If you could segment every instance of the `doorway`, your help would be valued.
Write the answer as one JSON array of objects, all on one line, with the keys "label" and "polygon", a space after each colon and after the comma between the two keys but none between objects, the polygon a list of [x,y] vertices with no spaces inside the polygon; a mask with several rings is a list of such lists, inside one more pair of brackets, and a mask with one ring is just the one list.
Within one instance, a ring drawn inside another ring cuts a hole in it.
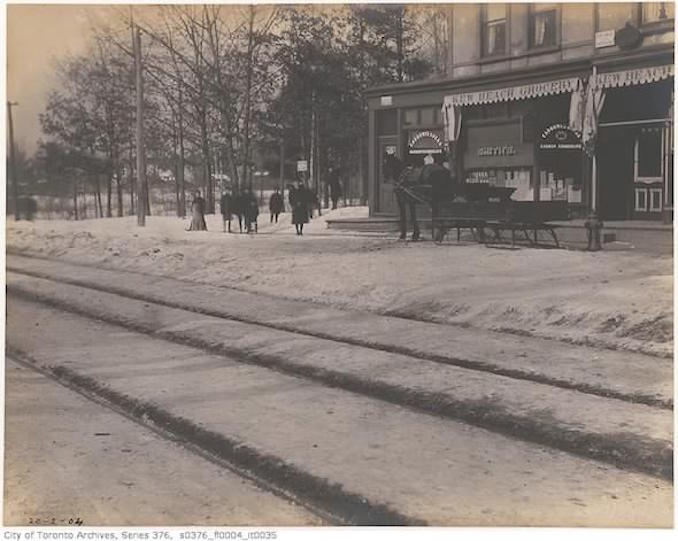
[{"label": "doorway", "polygon": [[635,141],[633,129],[621,127],[601,127],[596,148],[599,193],[598,198],[598,214],[602,220],[624,220],[631,219],[634,206],[633,196],[634,166],[634,145]]},{"label": "doorway", "polygon": [[398,210],[394,192],[394,181],[391,179],[385,179],[383,169],[383,156],[387,153],[394,154],[399,156],[398,147],[398,140],[397,136],[383,136],[378,139],[377,168],[377,182],[378,192],[377,196],[378,200],[377,211],[381,214],[397,214]]}]

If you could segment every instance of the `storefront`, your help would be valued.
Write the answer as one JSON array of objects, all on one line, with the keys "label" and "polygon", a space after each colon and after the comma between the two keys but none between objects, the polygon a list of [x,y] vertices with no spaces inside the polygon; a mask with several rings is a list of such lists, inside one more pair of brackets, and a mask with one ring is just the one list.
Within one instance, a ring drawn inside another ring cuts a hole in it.
[{"label": "storefront", "polygon": [[596,202],[598,212],[603,220],[671,220],[673,201],[673,136],[672,119],[673,83],[673,66],[657,66],[653,67],[600,73],[597,78],[599,87],[606,97],[599,119],[595,154],[597,162],[597,182],[600,191]]},{"label": "storefront", "polygon": [[[570,217],[583,218],[594,208],[604,220],[659,220],[671,215],[673,171],[672,110],[673,65],[655,57],[653,66],[619,70],[619,65],[594,65],[591,61],[575,62],[555,68],[544,69],[543,73],[527,72],[522,79],[513,74],[510,81],[502,81],[500,76],[453,82],[417,93],[404,91],[398,96],[381,96],[371,102],[371,128],[376,144],[371,150],[372,172],[371,214],[393,214],[397,212],[391,183],[382,176],[380,156],[389,151],[414,165],[420,165],[426,154],[439,155],[448,160],[457,178],[462,182],[515,188],[512,199],[522,201],[567,201]],[[600,108],[588,109],[588,90],[595,91]],[[573,112],[583,115],[577,123]]]}]

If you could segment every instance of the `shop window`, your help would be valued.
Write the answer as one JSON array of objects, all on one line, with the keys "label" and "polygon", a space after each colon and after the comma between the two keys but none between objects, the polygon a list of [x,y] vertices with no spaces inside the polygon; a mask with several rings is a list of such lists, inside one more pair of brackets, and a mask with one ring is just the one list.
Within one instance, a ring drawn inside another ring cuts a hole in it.
[{"label": "shop window", "polygon": [[388,110],[378,110],[376,114],[377,134],[380,135],[392,135],[397,134],[397,109],[390,109]]},{"label": "shop window", "polygon": [[507,29],[507,8],[505,4],[485,4],[481,6],[482,28],[482,52],[483,56],[501,55],[506,53]]},{"label": "shop window", "polygon": [[642,2],[642,24],[648,23],[659,22],[675,18],[674,17],[674,9],[675,7],[673,2]]},{"label": "shop window", "polygon": [[636,181],[641,182],[650,182],[661,181],[662,143],[662,135],[660,129],[648,129],[640,132],[636,142],[636,162],[637,170]]},{"label": "shop window", "polygon": [[517,201],[534,201],[534,187],[532,181],[530,168],[506,168],[498,169],[492,168],[488,169],[467,171],[466,182],[470,184],[489,184],[490,186],[514,188],[515,190],[510,199]]},{"label": "shop window", "polygon": [[571,204],[578,204],[582,203],[582,193],[581,186],[574,176],[566,176],[562,173],[556,171],[545,169],[540,170],[540,201],[566,201]]},{"label": "shop window", "polygon": [[433,109],[426,108],[420,111],[420,124],[426,126],[434,124],[434,114]]},{"label": "shop window", "polygon": [[557,4],[532,4],[530,7],[530,48],[540,48],[554,46],[558,45],[558,8]]},{"label": "shop window", "polygon": [[419,124],[418,117],[418,109],[410,109],[404,111],[404,124],[412,126]]}]

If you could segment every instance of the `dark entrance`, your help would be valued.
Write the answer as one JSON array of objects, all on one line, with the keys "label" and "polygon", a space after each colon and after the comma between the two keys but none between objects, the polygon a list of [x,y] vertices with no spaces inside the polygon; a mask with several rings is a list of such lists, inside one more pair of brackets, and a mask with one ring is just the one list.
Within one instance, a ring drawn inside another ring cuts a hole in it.
[{"label": "dark entrance", "polygon": [[603,220],[623,220],[631,218],[633,206],[634,142],[633,130],[622,127],[608,127],[600,129],[596,148],[598,176],[598,213]]}]

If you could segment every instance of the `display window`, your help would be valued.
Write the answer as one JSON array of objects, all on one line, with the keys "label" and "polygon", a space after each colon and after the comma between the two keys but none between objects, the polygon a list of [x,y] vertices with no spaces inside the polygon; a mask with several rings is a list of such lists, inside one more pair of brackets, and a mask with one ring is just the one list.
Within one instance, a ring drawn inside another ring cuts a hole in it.
[{"label": "display window", "polygon": [[578,204],[582,203],[582,189],[580,184],[575,177],[562,175],[555,171],[543,169],[540,172],[540,201],[565,201],[571,204]]},{"label": "display window", "polygon": [[516,188],[510,199],[517,201],[534,201],[534,187],[531,172],[531,168],[490,168],[486,169],[467,171],[466,182],[470,184],[487,184],[491,186],[512,188]]}]

